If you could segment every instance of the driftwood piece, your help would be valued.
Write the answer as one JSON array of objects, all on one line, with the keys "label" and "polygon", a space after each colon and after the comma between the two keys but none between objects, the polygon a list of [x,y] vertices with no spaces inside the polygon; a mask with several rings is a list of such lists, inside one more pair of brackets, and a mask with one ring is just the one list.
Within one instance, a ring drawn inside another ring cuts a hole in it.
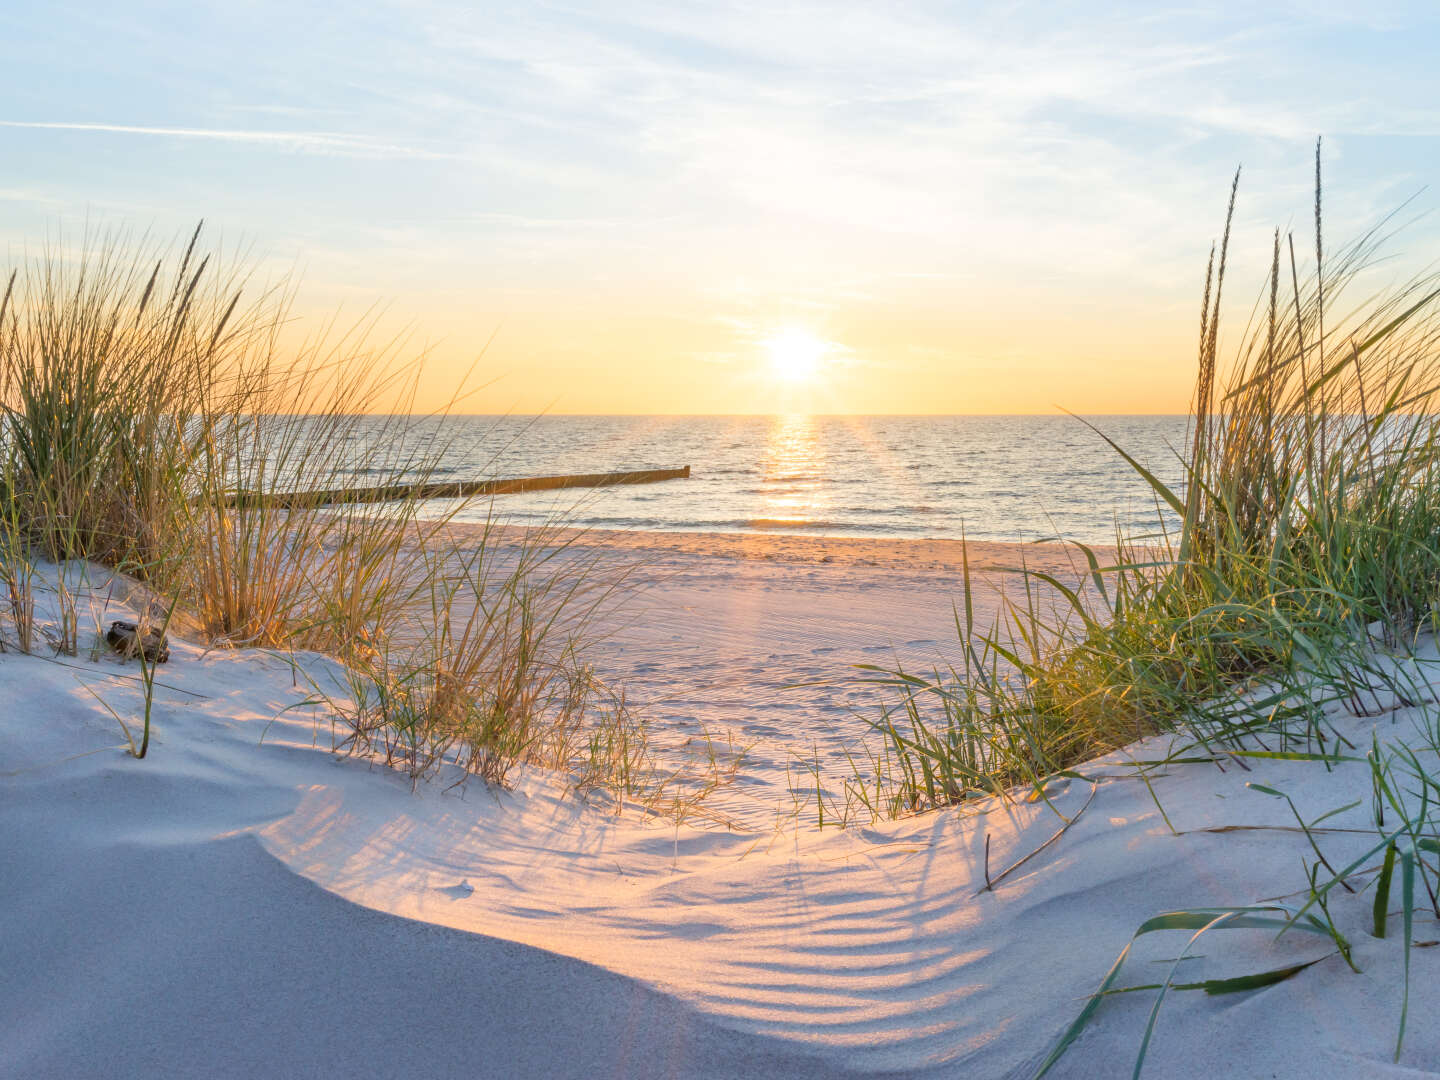
[{"label": "driftwood piece", "polygon": [[147,627],[143,630],[135,623],[123,620],[114,620],[106,633],[106,640],[111,649],[128,660],[140,656],[152,663],[166,663],[169,658],[168,642],[163,632],[156,627]]},{"label": "driftwood piece", "polygon": [[353,503],[371,503],[412,499],[458,498],[582,487],[599,487],[654,483],[690,477],[690,465],[679,468],[473,481],[344,488],[285,492],[233,492],[223,497],[222,506],[247,509],[264,508],[294,509]]}]

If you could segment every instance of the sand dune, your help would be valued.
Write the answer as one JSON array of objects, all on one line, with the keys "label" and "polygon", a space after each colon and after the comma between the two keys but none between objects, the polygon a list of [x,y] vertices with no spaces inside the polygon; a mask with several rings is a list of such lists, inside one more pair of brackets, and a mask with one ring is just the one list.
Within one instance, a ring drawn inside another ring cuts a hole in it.
[{"label": "sand dune", "polygon": [[[1362,804],[1326,824],[1364,829],[1369,825],[1369,769],[1266,760],[1246,772],[1180,764],[1153,778],[1155,792],[1180,835],[1173,835],[1122,753],[1081,769],[1099,787],[1064,837],[986,892],[986,837],[991,875],[1040,846],[1061,823],[1042,802],[986,803],[838,832],[749,807],[745,831],[692,827],[576,803],[542,772],[525,772],[512,793],[422,783],[331,753],[325,714],[292,707],[305,695],[285,658],[177,644],[156,697],[157,740],[145,762],[123,753],[118,727],[83,684],[125,716],[137,709],[139,690],[117,662],[0,655],[0,955],[3,1076],[381,1075],[386,1076],[1019,1076],[1031,1073],[1144,918],[1175,907],[1247,904],[1301,888],[1305,837],[1286,831],[1200,832],[1223,825],[1293,825],[1284,804],[1246,789],[1248,779],[1284,788],[1309,818],[1358,798]],[[767,667],[814,671],[888,638],[906,596],[922,596],[900,649],[943,649],[943,589],[920,590],[930,569],[806,562],[797,569],[771,560],[669,549],[647,616],[632,622],[614,670],[719,663],[733,682],[733,699],[685,688],[685,709],[744,710],[782,736],[814,721],[815,700],[784,711],[780,692],[747,705],[744,680]],[[1411,1026],[1400,1066],[1392,1065],[1403,949],[1368,936],[1369,894],[1333,905],[1362,975],[1332,956],[1288,982],[1222,999],[1175,993],[1162,1015],[1145,1076],[1398,1076],[1440,1071],[1440,950],[1412,949]],[[1107,1001],[1053,1076],[1128,1076],[1152,997],[1137,992]],[[1328,943],[1311,935],[1245,931],[1208,937],[1186,977],[1245,973],[1325,956]],[[1389,700],[1381,717],[1335,716],[1355,744],[1406,738],[1429,713]],[[1133,981],[1155,981],[1188,935],[1163,934],[1136,946]],[[1091,784],[1073,779],[1052,789],[1057,809],[1072,816],[1089,800]],[[757,787],[780,788],[778,749],[754,758]],[[1336,860],[1374,839],[1359,832],[1326,840]],[[1130,748],[1129,755],[1155,758],[1167,748],[1160,738]]]}]

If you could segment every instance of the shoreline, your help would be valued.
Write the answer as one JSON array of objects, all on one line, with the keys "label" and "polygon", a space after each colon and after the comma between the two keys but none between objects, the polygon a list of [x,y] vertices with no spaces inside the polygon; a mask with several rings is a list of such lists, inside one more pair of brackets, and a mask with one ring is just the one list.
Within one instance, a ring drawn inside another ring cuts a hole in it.
[{"label": "shoreline", "polygon": [[[608,604],[591,623],[586,660],[605,684],[624,690],[627,705],[644,718],[656,752],[667,768],[690,768],[715,749],[736,765],[736,780],[708,796],[706,806],[724,824],[763,833],[808,798],[813,806],[817,783],[829,798],[842,798],[858,759],[882,749],[872,726],[895,696],[872,684],[878,669],[945,678],[962,656],[957,626],[968,606],[978,634],[1005,621],[1007,592],[1023,601],[1022,566],[1084,589],[1089,580],[1082,552],[1064,546],[978,542],[532,528],[491,526],[487,542],[504,558],[528,541],[564,547],[566,555],[624,577],[623,596]],[[444,525],[441,543],[478,544],[487,527],[462,522]],[[1032,578],[1032,594],[1043,602],[1059,594]],[[963,576],[967,558],[970,572],[969,597]]]},{"label": "shoreline", "polygon": [[[487,529],[504,543],[517,543],[530,535],[589,549],[631,554],[681,555],[891,569],[935,570],[962,573],[967,559],[972,572],[989,573],[1014,571],[1023,566],[1048,572],[1083,567],[1083,555],[1073,544],[1053,542],[981,541],[940,538],[869,537],[729,532],[694,530],[638,530],[510,525],[452,521],[443,524],[443,531],[457,536],[482,534]],[[1087,545],[1101,558],[1113,557],[1115,550],[1111,545]]]}]

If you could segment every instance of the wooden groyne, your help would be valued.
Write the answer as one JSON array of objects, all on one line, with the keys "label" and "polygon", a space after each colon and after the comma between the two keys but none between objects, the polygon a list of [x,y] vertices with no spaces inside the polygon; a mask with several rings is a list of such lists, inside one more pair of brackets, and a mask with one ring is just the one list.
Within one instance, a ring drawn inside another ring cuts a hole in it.
[{"label": "wooden groyne", "polygon": [[658,483],[669,480],[690,478],[690,465],[678,468],[563,475],[507,479],[340,488],[278,493],[236,492],[227,496],[224,505],[233,508],[272,508],[293,509],[352,503],[371,503],[406,500],[459,498],[572,488]]}]

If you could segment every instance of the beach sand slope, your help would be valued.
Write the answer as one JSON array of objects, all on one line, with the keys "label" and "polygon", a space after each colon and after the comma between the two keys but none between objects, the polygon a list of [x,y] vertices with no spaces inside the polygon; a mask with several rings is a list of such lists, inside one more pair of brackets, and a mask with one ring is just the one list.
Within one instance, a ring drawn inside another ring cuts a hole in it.
[{"label": "beach sand slope", "polygon": [[[1062,821],[1042,802],[987,803],[849,830],[815,830],[799,820],[730,832],[606,812],[561,796],[553,778],[529,771],[510,793],[422,784],[329,752],[330,727],[285,658],[177,644],[155,695],[156,738],[144,762],[125,753],[117,724],[85,686],[127,719],[141,708],[132,664],[0,655],[0,1028],[0,1076],[364,1075],[369,1076],[1023,1076],[1032,1072],[1142,921],[1167,909],[1246,904],[1300,890],[1309,844],[1293,830],[1203,831],[1231,825],[1293,826],[1284,803],[1246,788],[1254,780],[1289,792],[1306,820],[1358,799],[1327,827],[1370,828],[1370,771],[1363,763],[1254,762],[1251,771],[1182,764],[1151,776],[1154,798],[1126,761],[1161,757],[1169,744],[1156,738],[1089,765],[1051,789],[1056,810],[1078,819],[1065,835],[987,892],[986,873],[996,875],[1054,835]],[[1174,993],[1161,1013],[1145,1076],[1413,1076],[1440,1071],[1440,949],[1412,948],[1410,1026],[1399,1066],[1391,1064],[1401,1004],[1403,949],[1397,937],[1370,937],[1370,892],[1331,900],[1361,974],[1332,954],[1288,982],[1235,996]],[[1327,956],[1328,938],[1235,930],[1205,936],[1176,976],[1192,980],[1249,973]],[[1154,994],[1110,998],[1052,1076],[1128,1076]],[[1411,737],[1436,709],[1389,702],[1380,717],[1334,716],[1337,728],[1357,745]],[[1190,935],[1169,932],[1141,939],[1124,982],[1159,982]],[[1327,834],[1325,852],[1339,866],[1374,841],[1367,832]],[[1440,938],[1433,917],[1418,917],[1417,939]],[[319,678],[329,661],[298,658]]]}]

